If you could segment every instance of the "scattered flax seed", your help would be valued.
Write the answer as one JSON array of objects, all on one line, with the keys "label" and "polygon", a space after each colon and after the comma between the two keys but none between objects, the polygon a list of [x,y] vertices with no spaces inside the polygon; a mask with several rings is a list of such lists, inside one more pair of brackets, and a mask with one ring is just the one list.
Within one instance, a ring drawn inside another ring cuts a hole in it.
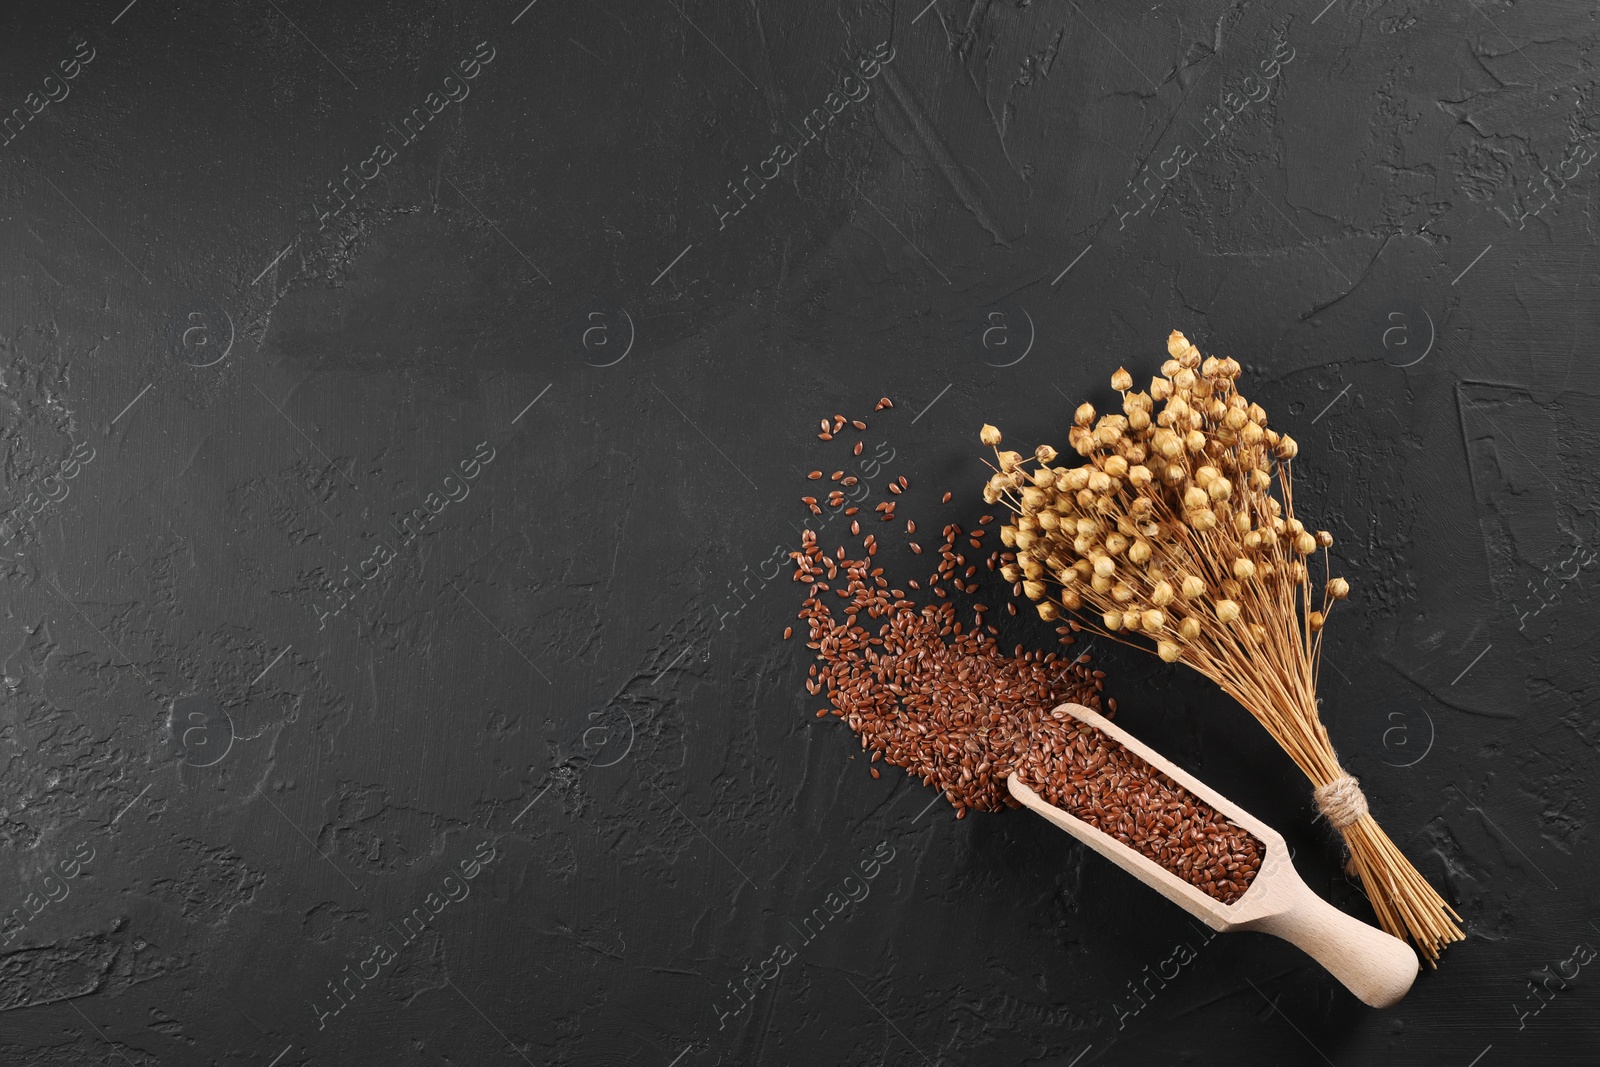
[{"label": "scattered flax seed", "polygon": [[[924,607],[890,584],[871,560],[878,546],[870,534],[865,540],[867,558],[849,558],[843,545],[828,556],[811,530],[804,530],[793,577],[809,591],[798,613],[816,655],[807,691],[827,694],[832,716],[844,719],[876,762],[881,760],[942,791],[962,819],[969,810],[995,811],[1018,806],[1005,785],[1013,772],[1044,798],[1143,854],[1225,904],[1242,896],[1260,869],[1261,843],[1107,736],[1053,708],[1066,701],[1101,709],[1104,671],[1090,669],[1087,654],[1027,651],[1019,644],[1009,657],[997,646],[997,628],[982,621],[991,608],[973,602],[971,628],[958,620],[946,583],[971,593],[979,586],[955,576],[962,567],[969,577],[977,570],[954,548],[963,530],[949,523],[927,590],[937,599]],[[825,597],[825,575],[833,584],[841,620]],[[1072,645],[1075,626],[1057,627],[1060,644]],[[925,588],[912,578],[905,583],[913,591]],[[892,501],[876,507],[892,512]]]},{"label": "scattered flax seed", "polygon": [[947,491],[943,495],[941,502],[946,504],[950,502],[952,498],[953,494]]},{"label": "scattered flax seed", "polygon": [[803,504],[812,505],[816,504],[816,498],[809,496],[805,496],[801,498]]},{"label": "scattered flax seed", "polygon": [[863,448],[863,442],[857,441],[853,448],[853,454],[857,456],[861,455]]},{"label": "scattered flax seed", "polygon": [[816,470],[811,472],[807,476],[809,480],[821,480],[823,472],[819,470]]},{"label": "scattered flax seed", "polygon": [[907,534],[914,534],[916,531],[916,525],[914,521],[907,519],[907,528],[906,530]]},{"label": "scattered flax seed", "polygon": [[874,409],[876,411],[894,407],[889,397],[882,397],[877,403]]},{"label": "scattered flax seed", "polygon": [[902,486],[894,482],[889,482],[888,487],[890,492],[897,495],[903,492]]},{"label": "scattered flax seed", "polygon": [[916,542],[912,542],[908,545],[914,553],[920,555],[923,551],[920,545]]},{"label": "scattered flax seed", "polygon": [[822,431],[827,432],[830,430],[830,422],[825,418],[820,420],[820,427]]},{"label": "scattered flax seed", "polygon": [[853,536],[859,536],[860,534],[859,520],[852,520],[850,528]]},{"label": "scattered flax seed", "polygon": [[841,484],[847,487],[857,485],[859,480],[857,477],[852,475],[853,476],[847,476],[843,478]]},{"label": "scattered flax seed", "polygon": [[827,432],[822,432],[817,435],[820,440],[827,441],[831,441],[833,438],[832,434]]},{"label": "scattered flax seed", "polygon": [[909,487],[908,479],[903,475],[898,478],[898,483],[901,488],[905,489]]},{"label": "scattered flax seed", "polygon": [[858,431],[864,431],[868,428],[868,424],[866,422],[859,420],[853,420],[852,425]]},{"label": "scattered flax seed", "polygon": [[844,477],[844,472],[840,470],[834,472],[833,471],[829,478],[833,481],[838,481]]},{"label": "scattered flax seed", "polygon": [[784,633],[784,640],[788,640],[792,637],[793,631],[792,625],[791,627],[786,627]]},{"label": "scattered flax seed", "polygon": [[848,516],[853,516],[859,512],[859,507],[853,506],[845,509],[844,514]]}]

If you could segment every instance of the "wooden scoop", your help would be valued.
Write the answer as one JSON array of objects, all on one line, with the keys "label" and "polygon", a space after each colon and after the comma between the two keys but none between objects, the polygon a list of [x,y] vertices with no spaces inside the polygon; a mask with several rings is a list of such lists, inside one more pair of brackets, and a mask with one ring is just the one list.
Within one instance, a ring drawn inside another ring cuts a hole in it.
[{"label": "wooden scoop", "polygon": [[1042,799],[1014,774],[1007,779],[1010,792],[1018,801],[1104,856],[1217,931],[1254,930],[1281,937],[1305,951],[1366,1004],[1379,1009],[1395,1005],[1407,993],[1421,967],[1415,953],[1405,942],[1338,910],[1311,891],[1297,875],[1280,834],[1086,706],[1067,703],[1057,708],[1104,733],[1257,838],[1266,850],[1259,870],[1245,893],[1232,904],[1224,904],[1118,840]]}]

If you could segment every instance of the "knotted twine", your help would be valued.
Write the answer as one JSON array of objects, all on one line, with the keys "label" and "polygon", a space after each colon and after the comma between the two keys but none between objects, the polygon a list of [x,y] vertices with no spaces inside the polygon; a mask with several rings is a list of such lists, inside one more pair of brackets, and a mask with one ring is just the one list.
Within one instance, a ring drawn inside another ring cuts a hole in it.
[{"label": "knotted twine", "polygon": [[1314,789],[1314,798],[1319,810],[1334,828],[1341,831],[1368,814],[1368,805],[1357,778],[1342,772],[1339,777]]}]

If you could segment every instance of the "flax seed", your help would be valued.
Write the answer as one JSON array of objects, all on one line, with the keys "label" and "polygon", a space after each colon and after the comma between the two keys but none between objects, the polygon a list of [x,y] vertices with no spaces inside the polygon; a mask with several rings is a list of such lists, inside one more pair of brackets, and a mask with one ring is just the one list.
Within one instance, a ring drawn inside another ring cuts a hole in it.
[{"label": "flax seed", "polygon": [[[793,553],[794,577],[806,592],[798,617],[807,626],[816,660],[806,681],[808,693],[826,694],[832,713],[858,735],[871,760],[898,766],[923,784],[941,789],[960,820],[970,811],[995,811],[1017,806],[1004,783],[1015,772],[1044,798],[1153,860],[1225,904],[1246,894],[1262,863],[1259,841],[1103,733],[1054,708],[1067,701],[1115,713],[1116,701],[1102,697],[1106,672],[1089,668],[1089,657],[1027,651],[1020,643],[1009,657],[997,645],[998,628],[982,621],[993,611],[982,603],[970,603],[971,625],[960,621],[948,588],[977,593],[976,570],[954,547],[963,533],[958,524],[948,524],[939,547],[940,565],[925,585],[912,578],[903,584],[928,604],[890,586],[883,569],[870,562],[879,547],[871,534],[864,539],[866,557],[823,553],[812,530],[803,533],[804,552]],[[1081,626],[1070,620],[1055,630],[1062,646],[1070,646]],[[989,570],[1016,555],[991,551],[984,559]],[[884,500],[874,508],[887,522],[896,503]],[[974,548],[982,548],[982,529],[966,536]],[[1018,615],[1016,602],[1007,602],[1008,614]],[[876,633],[860,620],[875,620]]]}]

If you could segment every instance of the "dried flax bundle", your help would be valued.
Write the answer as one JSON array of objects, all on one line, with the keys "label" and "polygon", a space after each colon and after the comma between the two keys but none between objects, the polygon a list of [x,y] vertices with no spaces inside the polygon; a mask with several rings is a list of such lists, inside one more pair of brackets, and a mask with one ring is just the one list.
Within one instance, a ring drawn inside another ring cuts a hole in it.
[{"label": "dried flax bundle", "polygon": [[[1015,514],[1001,538],[1017,554],[1004,573],[1021,586],[1047,621],[1069,608],[1099,622],[1087,628],[1149,651],[1145,638],[1164,661],[1185,663],[1208,677],[1253,713],[1311,780],[1319,809],[1344,836],[1352,861],[1384,930],[1398,937],[1410,936],[1432,965],[1446,944],[1463,938],[1455,914],[1374,821],[1356,779],[1342,769],[1318,714],[1316,694],[1322,631],[1332,605],[1349,594],[1346,580],[1332,577],[1314,594],[1308,560],[1333,543],[1331,533],[1307,530],[1293,512],[1290,462],[1298,449],[1293,439],[1266,427],[1266,412],[1237,393],[1238,361],[1207,357],[1175,330],[1168,339],[1169,358],[1147,392],[1133,392],[1130,373],[1120,368],[1111,379],[1123,398],[1123,413],[1100,416],[1086,403],[1077,409],[1068,444],[1084,461],[1078,466],[1055,466],[1057,450],[1042,444],[1026,459],[1014,451],[997,451],[998,468],[983,491],[987,503],[1005,502]],[[998,447],[1000,431],[986,424],[982,442]]]}]

